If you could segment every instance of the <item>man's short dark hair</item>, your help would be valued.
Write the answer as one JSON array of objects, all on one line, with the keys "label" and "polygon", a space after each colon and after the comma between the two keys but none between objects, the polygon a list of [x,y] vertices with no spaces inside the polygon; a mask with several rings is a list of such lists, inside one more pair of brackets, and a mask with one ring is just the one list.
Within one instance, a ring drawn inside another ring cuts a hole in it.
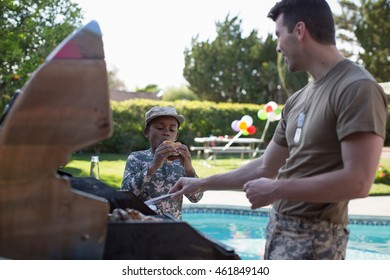
[{"label": "man's short dark hair", "polygon": [[325,0],[283,0],[275,4],[276,5],[268,12],[268,17],[275,21],[283,13],[283,25],[287,27],[288,33],[292,32],[296,24],[300,21],[304,22],[314,40],[322,44],[335,45],[335,29],[332,11],[331,10],[328,4]]}]

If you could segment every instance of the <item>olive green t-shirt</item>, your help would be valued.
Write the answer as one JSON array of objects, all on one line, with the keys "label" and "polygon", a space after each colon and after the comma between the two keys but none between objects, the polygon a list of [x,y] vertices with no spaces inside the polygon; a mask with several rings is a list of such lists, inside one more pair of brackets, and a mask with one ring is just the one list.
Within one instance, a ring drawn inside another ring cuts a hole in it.
[{"label": "olive green t-shirt", "polygon": [[[280,145],[288,147],[289,155],[285,165],[279,170],[278,179],[310,177],[343,168],[341,149],[341,142],[345,137],[358,132],[371,132],[385,138],[387,114],[387,100],[382,88],[378,85],[372,76],[363,68],[348,60],[344,60],[339,63],[324,77],[320,80],[312,82],[289,98],[284,107],[281,120],[278,125],[274,135],[273,140]],[[281,200],[274,203],[273,207],[278,213],[301,217],[312,217],[340,224],[348,224],[348,201],[333,203],[312,203]],[[361,154],[361,160],[365,160],[365,155]]]}]

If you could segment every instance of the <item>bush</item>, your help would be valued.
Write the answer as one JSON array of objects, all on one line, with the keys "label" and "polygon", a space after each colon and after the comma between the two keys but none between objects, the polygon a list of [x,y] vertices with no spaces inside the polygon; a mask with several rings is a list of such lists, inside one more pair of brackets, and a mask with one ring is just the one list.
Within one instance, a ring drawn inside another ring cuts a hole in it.
[{"label": "bush", "polygon": [[390,185],[390,173],[389,169],[385,168],[384,166],[380,164],[376,172],[375,183],[380,183],[388,185]]},{"label": "bush", "polygon": [[[155,100],[139,99],[130,100],[121,102],[110,101],[113,114],[113,136],[100,143],[100,148],[102,152],[117,153],[123,153],[127,154],[135,150],[146,149],[150,146],[143,134],[144,124],[144,115],[147,110],[154,106],[173,106],[177,109],[178,113],[184,115],[186,119],[180,129],[179,141],[189,146],[195,145],[194,139],[196,137],[213,135],[217,136],[226,135],[234,135],[237,133],[232,130],[231,125],[232,121],[241,119],[245,115],[251,115],[254,121],[253,125],[258,129],[255,134],[249,137],[260,138],[266,122],[262,121],[257,118],[257,113],[261,106],[254,104],[222,103],[193,101],[180,101],[172,102]],[[272,122],[270,126],[265,141],[269,141],[276,126],[276,122]]]},{"label": "bush", "polygon": [[[194,138],[212,135],[216,136],[233,135],[237,134],[231,128],[232,121],[241,119],[243,115],[251,115],[254,121],[253,125],[258,129],[255,134],[249,137],[260,138],[266,122],[261,120],[257,116],[257,111],[263,107],[259,104],[225,103],[218,103],[206,101],[167,101],[143,99],[134,99],[120,102],[111,101],[111,105],[113,116],[113,136],[103,141],[98,145],[99,151],[111,153],[122,153],[127,154],[132,151],[149,148],[149,143],[143,134],[144,124],[144,115],[147,110],[154,106],[174,106],[180,114],[184,115],[186,119],[180,129],[179,141],[189,146],[195,145]],[[270,140],[278,122],[271,122],[265,138],[264,148]],[[390,121],[388,121],[387,126],[385,146],[390,146]],[[85,150],[96,150],[96,145]]]}]

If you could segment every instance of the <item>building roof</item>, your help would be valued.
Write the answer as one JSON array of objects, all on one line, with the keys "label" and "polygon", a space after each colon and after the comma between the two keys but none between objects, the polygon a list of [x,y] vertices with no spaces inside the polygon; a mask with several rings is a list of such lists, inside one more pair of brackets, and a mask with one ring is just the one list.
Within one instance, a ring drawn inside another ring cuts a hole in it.
[{"label": "building roof", "polygon": [[140,99],[146,99],[157,100],[161,100],[161,97],[158,96],[158,92],[154,93],[146,92],[131,92],[119,90],[110,90],[110,99],[119,102],[127,100],[139,98]]}]

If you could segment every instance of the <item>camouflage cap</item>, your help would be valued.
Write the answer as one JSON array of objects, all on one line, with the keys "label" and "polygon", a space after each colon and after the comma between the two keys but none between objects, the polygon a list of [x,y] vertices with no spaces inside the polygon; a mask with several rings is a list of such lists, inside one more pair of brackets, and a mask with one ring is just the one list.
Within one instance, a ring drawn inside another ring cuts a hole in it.
[{"label": "camouflage cap", "polygon": [[185,119],[184,116],[178,114],[175,108],[171,107],[155,106],[156,107],[152,107],[149,111],[146,112],[145,117],[145,125],[148,125],[149,122],[158,117],[166,116],[170,116],[176,118],[179,124],[179,126],[183,123]]}]

